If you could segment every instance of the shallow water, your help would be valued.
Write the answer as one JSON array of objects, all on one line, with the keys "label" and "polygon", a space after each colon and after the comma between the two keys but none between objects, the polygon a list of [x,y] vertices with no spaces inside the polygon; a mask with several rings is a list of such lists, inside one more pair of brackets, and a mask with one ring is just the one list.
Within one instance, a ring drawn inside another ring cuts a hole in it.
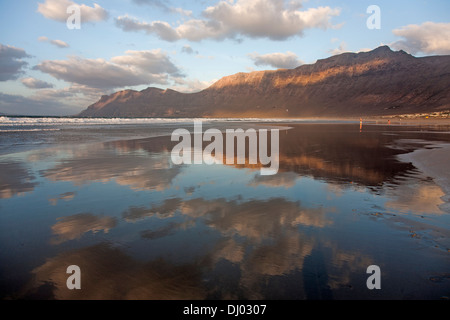
[{"label": "shallow water", "polygon": [[[286,128],[280,132],[280,169],[277,175],[261,176],[258,167],[247,165],[173,165],[170,152],[174,144],[168,135],[181,124],[159,124],[105,125],[93,127],[54,127],[59,131],[44,132],[0,133],[0,222],[0,297],[5,298],[54,299],[438,299],[450,295],[450,213],[443,209],[445,195],[443,189],[409,163],[401,162],[397,155],[450,142],[449,128],[369,125],[360,130],[359,124],[337,123],[275,123]],[[66,267],[78,264],[82,275],[82,290],[71,291],[66,288]],[[377,264],[381,270],[381,290],[368,290],[366,268]],[[213,123],[218,128],[252,127],[263,128],[269,124]]]}]

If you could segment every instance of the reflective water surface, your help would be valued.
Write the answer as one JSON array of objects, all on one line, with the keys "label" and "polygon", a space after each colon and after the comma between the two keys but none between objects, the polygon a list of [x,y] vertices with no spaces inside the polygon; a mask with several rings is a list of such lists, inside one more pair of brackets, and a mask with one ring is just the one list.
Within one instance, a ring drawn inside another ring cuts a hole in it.
[{"label": "reflective water surface", "polygon": [[[397,156],[419,149],[433,149],[450,144],[449,128],[366,125],[361,132],[358,124],[311,124],[276,124],[285,127],[280,133],[280,169],[277,175],[261,177],[259,169],[249,165],[173,165],[170,155],[173,145],[165,127],[151,138],[102,142],[77,141],[69,144],[67,136],[62,137],[63,143],[1,155],[0,160],[0,296],[4,299],[339,299],[440,299],[450,295],[450,213],[445,205],[448,200],[444,186]],[[66,267],[78,264],[82,275],[82,289],[71,291],[66,288]],[[368,290],[366,268],[377,264],[381,270],[381,290]],[[268,125],[252,124],[257,129]]]}]

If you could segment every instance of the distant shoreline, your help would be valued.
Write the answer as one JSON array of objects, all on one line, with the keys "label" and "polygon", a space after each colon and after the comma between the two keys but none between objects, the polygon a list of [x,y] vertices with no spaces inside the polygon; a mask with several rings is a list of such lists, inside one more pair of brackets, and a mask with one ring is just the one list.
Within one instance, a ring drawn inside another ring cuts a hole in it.
[{"label": "distant shoreline", "polygon": [[[369,117],[363,118],[363,123],[370,124],[381,124],[402,125],[450,125],[450,118],[412,118],[410,119],[400,118],[396,116],[390,117]],[[355,121],[359,121],[359,119],[354,118]]]},{"label": "distant shoreline", "polygon": [[217,122],[218,121],[230,122],[234,121],[253,122],[282,122],[286,123],[304,121],[318,122],[322,121],[331,122],[335,121],[340,122],[349,122],[360,123],[362,119],[363,125],[418,125],[450,125],[450,117],[414,117],[410,115],[384,116],[350,117],[315,117],[293,118],[278,118],[228,117],[197,117],[193,118],[177,117],[89,117],[67,116],[53,116],[49,115],[45,116],[31,115],[8,115],[2,114],[0,117],[9,118],[21,118],[40,119],[44,118],[65,119],[84,119],[88,120],[99,119],[106,120],[110,119],[139,120],[149,119],[172,120],[187,120],[191,119],[207,121],[209,120]]}]

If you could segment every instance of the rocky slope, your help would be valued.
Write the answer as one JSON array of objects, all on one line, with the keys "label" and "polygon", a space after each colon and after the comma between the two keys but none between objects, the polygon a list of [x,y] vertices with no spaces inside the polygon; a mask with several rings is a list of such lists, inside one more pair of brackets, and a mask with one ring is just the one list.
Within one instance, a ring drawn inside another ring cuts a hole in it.
[{"label": "rocky slope", "polygon": [[235,74],[221,79],[208,88],[198,93],[186,94],[174,91],[151,88],[141,91],[125,90],[102,98],[79,115],[85,117],[320,117],[337,117],[387,115],[450,110],[450,56],[436,56],[417,58],[402,51],[394,52],[386,45],[369,52],[357,53],[346,53],[320,60],[311,65],[303,65],[298,68]]}]

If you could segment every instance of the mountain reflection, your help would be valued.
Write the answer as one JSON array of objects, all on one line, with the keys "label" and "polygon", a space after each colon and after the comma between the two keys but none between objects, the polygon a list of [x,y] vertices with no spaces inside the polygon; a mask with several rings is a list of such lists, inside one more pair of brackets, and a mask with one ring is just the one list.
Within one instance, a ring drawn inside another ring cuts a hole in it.
[{"label": "mountain reflection", "polygon": [[318,179],[324,179],[329,182],[340,183],[356,183],[366,186],[379,186],[384,182],[402,174],[412,168],[410,164],[406,164],[395,160],[394,156],[402,151],[388,148],[389,143],[396,137],[394,136],[380,134],[377,127],[371,127],[373,132],[358,133],[357,126],[327,125],[326,127],[314,125],[297,126],[292,130],[287,131],[285,135],[280,135],[280,171],[287,171],[296,172],[302,175],[308,175]]},{"label": "mountain reflection", "polygon": [[[383,129],[376,126],[370,127],[372,131],[360,133],[357,126],[327,125],[292,125],[290,130],[280,131],[280,166],[278,175],[270,177],[257,177],[252,183],[273,186],[292,186],[297,176],[312,176],[317,179],[323,179],[331,183],[346,184],[353,183],[371,187],[379,187],[384,183],[404,174],[414,168],[411,164],[398,161],[395,156],[412,150],[418,145],[412,145],[403,149],[392,147],[400,134],[407,139],[412,133],[383,134]],[[181,167],[172,165],[170,151],[176,143],[167,136],[148,139],[112,142],[88,147],[59,162],[55,167],[42,171],[41,175],[52,181],[71,181],[79,185],[92,181],[108,181],[114,179],[119,184],[129,186],[134,189],[145,190],[162,190],[168,187],[173,179],[180,173]],[[259,169],[260,165],[233,165],[239,168]],[[216,157],[224,156],[216,153]],[[430,138],[435,136],[430,132]]]}]

